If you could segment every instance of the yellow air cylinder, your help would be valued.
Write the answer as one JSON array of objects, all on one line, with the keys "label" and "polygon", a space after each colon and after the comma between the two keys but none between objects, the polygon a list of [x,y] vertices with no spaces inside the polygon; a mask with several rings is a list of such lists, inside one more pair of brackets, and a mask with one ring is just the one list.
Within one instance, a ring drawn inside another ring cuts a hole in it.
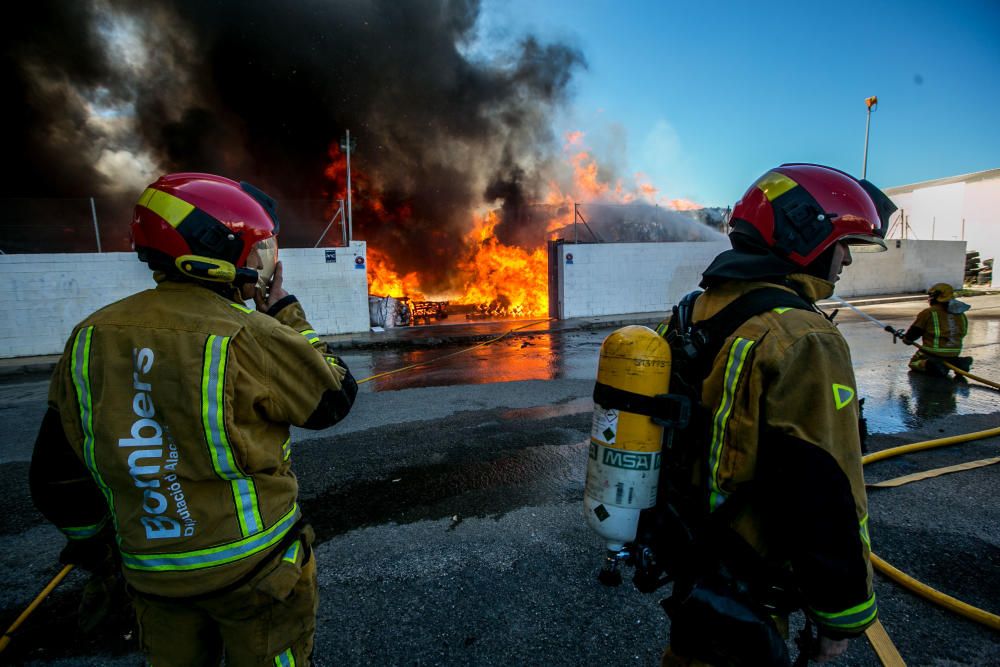
[{"label": "yellow air cylinder", "polygon": [[[640,511],[656,504],[663,433],[663,427],[654,423],[651,417],[595,403],[590,443],[584,504],[587,524],[606,540],[609,551],[618,551],[635,538]],[[597,382],[615,389],[647,397],[668,394],[671,365],[670,347],[662,337],[647,327],[633,325],[617,330],[606,338],[601,347]]]}]

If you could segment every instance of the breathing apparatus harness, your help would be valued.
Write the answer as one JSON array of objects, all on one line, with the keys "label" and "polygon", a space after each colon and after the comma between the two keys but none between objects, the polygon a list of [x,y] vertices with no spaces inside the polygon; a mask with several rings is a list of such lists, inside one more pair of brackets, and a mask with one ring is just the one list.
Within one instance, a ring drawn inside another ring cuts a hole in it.
[{"label": "breathing apparatus harness", "polygon": [[672,361],[670,387],[672,399],[690,403],[690,417],[683,423],[652,413],[653,420],[665,426],[656,505],[641,512],[635,542],[626,545],[624,562],[634,568],[633,584],[642,592],[652,592],[674,581],[672,596],[660,602],[672,621],[671,645],[682,654],[727,664],[790,665],[789,653],[771,615],[789,612],[802,606],[792,586],[728,525],[750,502],[754,493],[752,486],[729,496],[723,505],[709,512],[706,455],[712,420],[711,410],[701,402],[702,386],[726,342],[742,324],[754,316],[781,307],[820,312],[803,297],[773,286],[745,293],[709,319],[693,323],[694,304],[702,291],[689,292],[674,308],[669,322],[656,330],[671,346]]},{"label": "breathing apparatus harness", "polygon": [[751,317],[776,308],[815,310],[803,297],[775,287],[765,287],[746,293],[729,304],[711,318],[693,323],[694,304],[703,291],[697,290],[689,293],[674,307],[668,323],[657,330],[670,345],[672,357],[670,389],[673,403],[686,402],[685,419],[679,420],[660,411],[649,410],[653,421],[665,427],[662,460],[656,506],[641,512],[636,541],[630,545],[627,563],[635,568],[634,583],[641,592],[652,592],[685,573],[705,555],[700,553],[709,533],[717,533],[714,527],[727,523],[747,502],[743,494],[734,494],[716,512],[708,513],[707,488],[699,488],[692,480],[696,465],[705,458],[702,454],[707,447],[711,420],[710,409],[701,403],[702,385],[728,338]]}]

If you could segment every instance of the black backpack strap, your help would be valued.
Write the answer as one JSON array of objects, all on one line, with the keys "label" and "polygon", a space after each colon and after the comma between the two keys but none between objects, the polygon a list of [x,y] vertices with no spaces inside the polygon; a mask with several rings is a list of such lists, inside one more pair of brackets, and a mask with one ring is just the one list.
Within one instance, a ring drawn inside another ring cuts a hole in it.
[{"label": "black backpack strap", "polygon": [[710,367],[725,342],[741,325],[754,316],[776,308],[792,308],[813,311],[813,307],[800,296],[775,287],[765,287],[748,292],[729,304],[709,319],[698,322],[693,325],[693,339],[699,350],[699,355]]},{"label": "black backpack strap", "polygon": [[650,397],[614,387],[597,381],[593,393],[593,401],[606,409],[616,409],[651,417],[653,422],[665,427],[681,429],[687,426],[690,416],[690,401],[686,396],[671,394],[663,394]]}]

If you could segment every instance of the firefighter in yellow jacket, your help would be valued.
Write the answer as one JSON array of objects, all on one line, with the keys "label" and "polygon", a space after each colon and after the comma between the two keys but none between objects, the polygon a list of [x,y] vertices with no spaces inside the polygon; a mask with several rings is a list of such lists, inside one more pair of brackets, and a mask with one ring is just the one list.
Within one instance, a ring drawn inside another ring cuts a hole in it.
[{"label": "firefighter in yellow jacket", "polygon": [[[205,174],[183,173],[163,176],[144,191],[135,208],[131,229],[138,256],[153,270],[157,286],[96,311],[74,329],[52,379],[46,415],[35,446],[30,475],[35,505],[70,539],[63,559],[86,566],[100,567],[110,553],[119,561],[137,612],[142,650],[158,666],[227,665],[307,665],[311,655],[317,603],[316,566],[311,550],[312,533],[297,503],[297,481],[291,469],[290,425],[320,430],[342,420],[351,409],[358,388],[346,365],[328,351],[308,323],[299,302],[284,290],[275,237],[279,228],[275,201],[249,184]],[[257,310],[243,305],[253,297]]]},{"label": "firefighter in yellow jacket", "polygon": [[813,304],[831,295],[842,268],[852,263],[851,248],[883,249],[882,222],[895,207],[871,184],[828,167],[789,163],[768,172],[754,183],[734,208],[730,224],[732,249],[720,254],[702,275],[704,291],[695,301],[692,322],[706,321],[743,295],[764,288],[777,288],[802,299],[802,308],[776,307],[749,318],[726,339],[702,386],[702,404],[706,407],[707,433],[693,474],[710,516],[723,517],[724,532],[739,539],[718,541],[728,553],[716,554],[731,572],[755,572],[743,585],[771,629],[773,655],[766,655],[725,630],[725,618],[688,617],[683,594],[671,613],[671,644],[664,656],[663,665],[741,665],[788,664],[789,656],[779,635],[787,635],[787,613],[800,606],[820,630],[811,658],[823,662],[846,651],[848,639],[860,634],[878,615],[869,558],[868,511],[862,471],[857,391],[849,349],[838,329]]},{"label": "firefighter in yellow jacket", "polygon": [[928,289],[929,307],[920,312],[914,322],[903,335],[903,340],[908,344],[914,344],[918,339],[922,339],[922,348],[915,353],[909,363],[909,367],[913,370],[943,377],[948,376],[949,370],[942,362],[942,358],[965,371],[971,370],[972,357],[961,357],[963,340],[968,330],[968,320],[965,312],[969,309],[969,305],[954,298],[954,289],[948,283],[937,283]]}]

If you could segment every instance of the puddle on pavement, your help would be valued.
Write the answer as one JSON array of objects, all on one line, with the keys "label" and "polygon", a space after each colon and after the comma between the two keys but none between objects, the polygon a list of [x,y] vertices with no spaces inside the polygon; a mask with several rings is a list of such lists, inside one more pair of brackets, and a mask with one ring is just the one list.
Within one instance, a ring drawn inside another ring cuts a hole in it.
[{"label": "puddle on pavement", "polygon": [[598,349],[603,336],[594,343],[589,333],[575,334],[543,334],[513,337],[490,345],[466,351],[467,347],[443,347],[428,349],[396,350],[381,351],[367,355],[348,355],[345,359],[358,379],[396,370],[414,364],[427,364],[418,368],[379,378],[363,385],[365,391],[390,391],[420,387],[573,378],[591,378],[596,376]]},{"label": "puddle on pavement", "polygon": [[[866,413],[872,433],[889,433],[918,428],[928,420],[950,415],[980,414],[1000,411],[1000,393],[972,382],[936,379],[909,372],[907,362],[914,349],[901,344],[893,345],[889,336],[864,321],[843,322],[840,327],[851,348],[860,397],[866,398]],[[424,367],[379,379],[364,385],[366,391],[386,391],[423,387],[533,380],[576,379],[591,380],[596,377],[599,347],[608,331],[581,331],[510,338]],[[966,353],[975,357],[973,372],[993,380],[1000,379],[1000,320],[983,317],[970,319]],[[378,352],[348,359],[358,378],[453,354],[463,347]],[[572,407],[531,408],[534,412],[509,411],[509,419],[529,419],[568,414],[566,410],[586,411],[582,404]],[[904,318],[887,316],[886,321],[903,328],[913,319],[908,315]]]},{"label": "puddle on pavement", "polygon": [[[855,366],[859,397],[866,398],[865,414],[869,422],[869,430],[874,433],[892,433],[920,428],[930,421],[953,415],[984,414],[1000,411],[1000,392],[973,381],[934,377],[910,371],[907,364],[914,349],[900,344],[892,346],[869,327],[851,325],[841,327],[850,345]],[[989,320],[970,320],[968,340],[970,344],[963,353],[974,357],[973,373],[994,381],[1000,380],[1000,322]]]}]

